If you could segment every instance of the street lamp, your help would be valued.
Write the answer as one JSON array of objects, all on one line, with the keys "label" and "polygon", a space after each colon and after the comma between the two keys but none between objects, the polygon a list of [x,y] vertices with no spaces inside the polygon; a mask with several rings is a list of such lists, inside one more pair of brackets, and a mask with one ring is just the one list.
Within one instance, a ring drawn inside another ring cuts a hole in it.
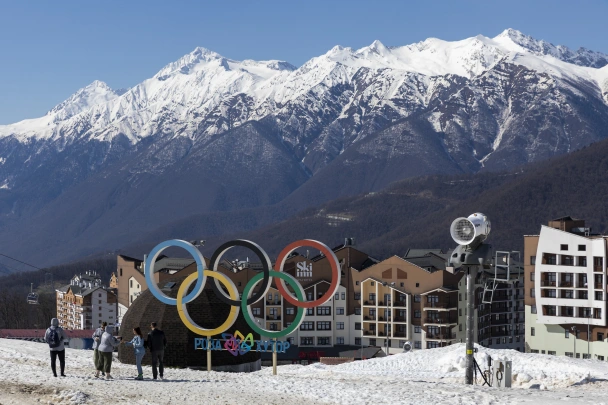
[{"label": "street lamp", "polygon": [[[385,315],[386,319],[386,354],[388,357],[389,353],[389,302],[391,294],[390,293],[390,288],[389,290],[389,294],[385,293],[384,300],[385,298],[386,311]],[[386,281],[381,284],[385,287],[389,285]],[[390,285],[391,287],[395,285],[395,282],[391,282]]]}]

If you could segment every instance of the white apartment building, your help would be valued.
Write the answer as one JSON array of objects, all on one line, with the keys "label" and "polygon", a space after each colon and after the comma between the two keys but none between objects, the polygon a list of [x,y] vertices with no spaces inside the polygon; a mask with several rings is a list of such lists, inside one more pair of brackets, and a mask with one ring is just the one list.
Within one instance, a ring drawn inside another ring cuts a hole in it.
[{"label": "white apartment building", "polygon": [[526,346],[528,352],[601,359],[608,359],[608,344],[606,340],[608,329],[606,310],[606,256],[608,236],[593,235],[590,229],[585,227],[584,221],[566,217],[549,221],[549,226],[542,226],[539,235],[525,235],[525,257],[526,313]]}]

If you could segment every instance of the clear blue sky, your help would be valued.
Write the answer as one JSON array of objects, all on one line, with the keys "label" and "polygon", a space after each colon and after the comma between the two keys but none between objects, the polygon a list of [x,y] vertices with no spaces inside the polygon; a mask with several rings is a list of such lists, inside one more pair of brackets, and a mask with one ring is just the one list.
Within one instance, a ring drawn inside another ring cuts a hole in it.
[{"label": "clear blue sky", "polygon": [[153,75],[163,66],[201,45],[232,59],[283,59],[297,66],[338,44],[358,48],[378,39],[386,45],[404,45],[432,37],[454,40],[481,34],[493,37],[509,26],[540,39],[574,48],[583,47],[608,53],[608,0],[555,1],[477,1],[305,0],[261,1],[257,0],[207,1],[70,1],[14,1],[0,0],[0,125],[40,116],[78,89],[97,79],[107,82],[113,88],[130,87]]}]

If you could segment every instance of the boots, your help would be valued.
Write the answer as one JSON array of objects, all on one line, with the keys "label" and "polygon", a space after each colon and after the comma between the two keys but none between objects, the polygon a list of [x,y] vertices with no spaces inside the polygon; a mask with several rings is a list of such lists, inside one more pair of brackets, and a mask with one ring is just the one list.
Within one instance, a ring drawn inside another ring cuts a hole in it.
[{"label": "boots", "polygon": [[98,369],[95,374],[95,378],[99,378],[100,372]]},{"label": "boots", "polygon": [[106,380],[111,380],[114,378],[109,374],[111,373],[106,373],[106,377],[105,375]]},{"label": "boots", "polygon": [[136,380],[143,380],[143,374],[139,374],[135,379]]}]

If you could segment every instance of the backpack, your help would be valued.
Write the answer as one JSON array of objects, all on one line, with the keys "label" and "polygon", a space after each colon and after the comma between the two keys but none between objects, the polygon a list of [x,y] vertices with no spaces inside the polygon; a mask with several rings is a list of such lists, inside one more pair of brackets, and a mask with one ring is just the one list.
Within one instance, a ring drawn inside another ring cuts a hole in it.
[{"label": "backpack", "polygon": [[48,344],[51,349],[59,347],[61,344],[61,340],[58,333],[56,328],[54,329],[51,328],[46,340]]}]

